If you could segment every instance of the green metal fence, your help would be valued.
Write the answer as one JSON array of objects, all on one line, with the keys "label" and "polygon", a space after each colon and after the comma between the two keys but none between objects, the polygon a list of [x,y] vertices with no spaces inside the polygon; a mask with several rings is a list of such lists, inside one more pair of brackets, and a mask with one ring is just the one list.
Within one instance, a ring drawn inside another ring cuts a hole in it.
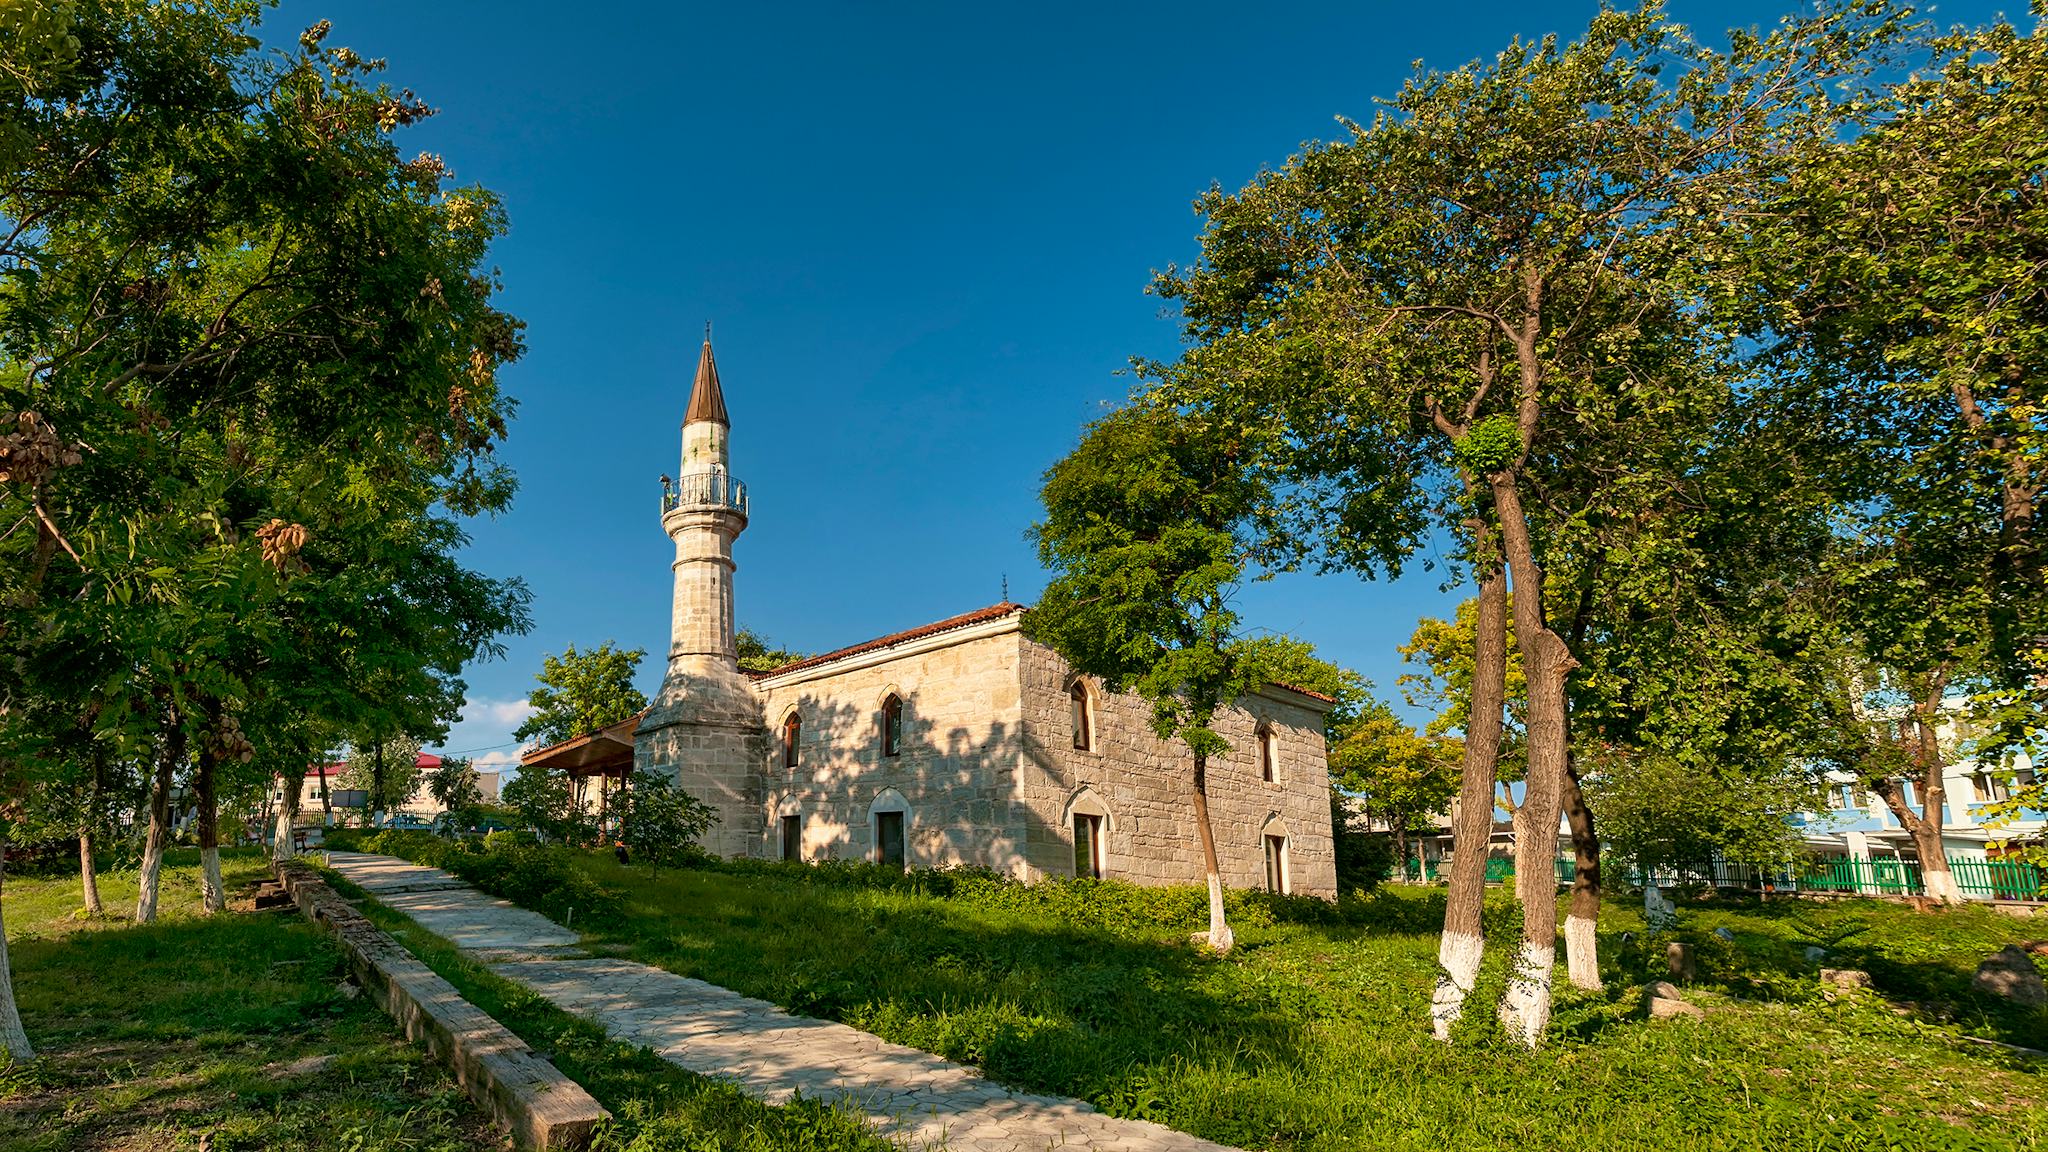
[{"label": "green metal fence", "polygon": [[[1761,869],[1746,865],[1718,863],[1706,868],[1658,872],[1647,877],[1637,869],[1612,878],[1640,887],[1646,880],[1668,886],[1710,884],[1716,887],[1775,891],[1887,896],[1923,895],[1925,891],[1921,865],[1916,861],[1892,859],[1817,858],[1800,867],[1781,869]],[[1990,900],[2048,900],[2048,873],[2036,865],[2015,861],[1948,858],[1949,870],[1965,897]],[[1430,884],[1448,877],[1440,861],[1419,861],[1411,857],[1402,869],[1406,879]],[[1512,857],[1488,857],[1484,876],[1488,884],[1509,882],[1516,872]],[[1556,879],[1561,886],[1572,883],[1576,874],[1575,860],[1562,857],[1556,861]]]}]

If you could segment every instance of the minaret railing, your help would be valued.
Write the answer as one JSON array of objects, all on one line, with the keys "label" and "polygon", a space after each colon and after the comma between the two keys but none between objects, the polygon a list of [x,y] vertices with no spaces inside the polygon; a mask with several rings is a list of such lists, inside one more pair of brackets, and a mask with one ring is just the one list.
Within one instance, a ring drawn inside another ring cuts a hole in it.
[{"label": "minaret railing", "polygon": [[671,486],[665,482],[661,505],[663,515],[686,505],[696,507],[706,506],[735,510],[744,516],[748,510],[746,485],[722,472],[709,472],[683,475]]}]

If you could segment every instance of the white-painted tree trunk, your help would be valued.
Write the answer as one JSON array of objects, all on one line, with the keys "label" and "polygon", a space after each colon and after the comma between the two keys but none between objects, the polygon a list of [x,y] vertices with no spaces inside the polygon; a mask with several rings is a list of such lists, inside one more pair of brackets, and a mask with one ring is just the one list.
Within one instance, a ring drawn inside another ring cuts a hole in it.
[{"label": "white-painted tree trunk", "polygon": [[4,825],[0,825],[0,1049],[4,1049],[6,1057],[17,1062],[33,1060],[35,1055],[20,1017],[11,978],[11,961],[7,950],[4,920],[4,874],[6,845]]},{"label": "white-painted tree trunk", "polygon": [[1597,990],[1602,987],[1597,958],[1597,921],[1574,913],[1567,915],[1564,930],[1568,978],[1572,984],[1582,989]]},{"label": "white-painted tree trunk", "polygon": [[1927,896],[1948,905],[1959,905],[1965,903],[1966,899],[1954,877],[1953,872],[1945,866],[1938,870],[1926,867],[1923,862],[1923,882]]},{"label": "white-painted tree trunk", "polygon": [[1225,918],[1222,882],[1218,874],[1212,871],[1207,877],[1209,900],[1209,945],[1217,951],[1227,953],[1234,945],[1234,935]]},{"label": "white-painted tree trunk", "polygon": [[286,802],[278,806],[273,833],[273,860],[280,861],[292,859],[295,854],[293,842],[293,829],[296,805]]},{"label": "white-painted tree trunk", "polygon": [[1440,973],[1434,991],[1431,1011],[1433,1036],[1440,1041],[1449,1041],[1452,1030],[1461,1017],[1465,1001],[1472,991],[1483,959],[1484,936],[1446,932],[1440,939],[1439,958]]},{"label": "white-painted tree trunk", "polygon": [[1550,1018],[1552,981],[1555,958],[1554,947],[1524,942],[1516,959],[1515,967],[1499,1006],[1499,1018],[1504,1029],[1510,1037],[1530,1048],[1537,1047]]}]

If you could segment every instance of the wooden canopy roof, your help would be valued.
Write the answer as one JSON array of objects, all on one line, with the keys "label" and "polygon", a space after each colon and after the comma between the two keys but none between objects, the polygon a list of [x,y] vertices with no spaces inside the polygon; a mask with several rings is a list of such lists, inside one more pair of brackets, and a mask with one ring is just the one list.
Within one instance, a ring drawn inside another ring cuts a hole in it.
[{"label": "wooden canopy roof", "polygon": [[628,777],[633,769],[634,737],[644,711],[610,725],[556,744],[523,752],[521,756],[521,768],[538,768],[544,771],[559,770],[574,776],[598,775]]}]

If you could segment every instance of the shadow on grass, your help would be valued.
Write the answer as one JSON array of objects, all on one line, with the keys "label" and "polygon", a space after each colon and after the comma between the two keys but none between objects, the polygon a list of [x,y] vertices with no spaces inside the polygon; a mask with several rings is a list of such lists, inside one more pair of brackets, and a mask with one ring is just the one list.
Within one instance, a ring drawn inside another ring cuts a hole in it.
[{"label": "shadow on grass", "polygon": [[223,916],[138,926],[101,923],[66,935],[22,939],[11,945],[15,984],[25,1023],[42,1057],[0,1074],[0,1146],[23,1150],[200,1146],[202,1133],[211,1148],[331,1149],[397,1147],[412,1139],[450,1148],[485,1149],[498,1143],[486,1120],[374,1007],[344,991],[342,956],[319,930],[279,915]]}]

